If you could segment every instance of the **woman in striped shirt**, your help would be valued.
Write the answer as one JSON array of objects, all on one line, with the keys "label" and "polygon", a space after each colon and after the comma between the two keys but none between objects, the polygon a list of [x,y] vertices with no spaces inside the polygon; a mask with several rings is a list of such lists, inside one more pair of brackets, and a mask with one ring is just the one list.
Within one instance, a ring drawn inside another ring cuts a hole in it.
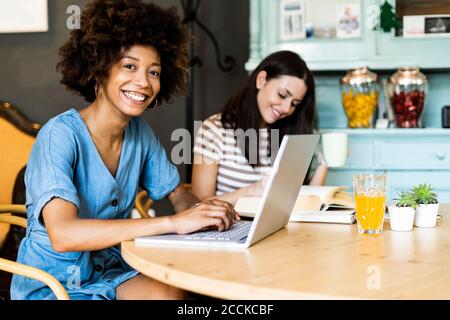
[{"label": "woman in striped shirt", "polygon": [[[290,51],[280,51],[267,56],[251,74],[245,86],[226,103],[221,113],[213,115],[204,121],[197,134],[194,149],[194,158],[192,182],[192,192],[201,199],[215,196],[222,200],[235,204],[238,198],[245,196],[261,196],[277,149],[285,134],[312,134],[316,122],[315,102],[315,84],[312,74],[300,56]],[[328,169],[320,156],[319,164],[312,178],[308,174],[305,183],[320,185],[324,183]]]}]

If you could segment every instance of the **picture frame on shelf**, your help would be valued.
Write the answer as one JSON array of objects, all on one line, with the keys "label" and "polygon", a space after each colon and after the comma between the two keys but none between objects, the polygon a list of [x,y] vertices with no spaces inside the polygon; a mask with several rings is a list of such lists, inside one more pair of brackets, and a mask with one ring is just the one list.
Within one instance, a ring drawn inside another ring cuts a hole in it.
[{"label": "picture frame on shelf", "polygon": [[431,17],[425,17],[425,34],[440,34],[444,33],[450,34],[450,15],[446,16],[443,16],[439,15],[441,16]]},{"label": "picture frame on shelf", "polygon": [[403,17],[403,37],[407,38],[422,37],[450,37],[450,14],[443,14],[441,15],[408,15]]},{"label": "picture frame on shelf", "polygon": [[292,40],[303,39],[306,37],[305,22],[305,10],[304,8],[305,4],[305,0],[281,0],[280,5],[280,36],[281,40]]},{"label": "picture frame on shelf", "polygon": [[359,2],[353,2],[351,3],[340,3],[336,4],[336,38],[361,38],[361,7]]},{"label": "picture frame on shelf", "polygon": [[31,1],[27,0],[16,0],[14,1],[0,1],[0,33],[16,33],[39,32],[47,32],[49,28],[48,21],[48,0],[35,0]]}]

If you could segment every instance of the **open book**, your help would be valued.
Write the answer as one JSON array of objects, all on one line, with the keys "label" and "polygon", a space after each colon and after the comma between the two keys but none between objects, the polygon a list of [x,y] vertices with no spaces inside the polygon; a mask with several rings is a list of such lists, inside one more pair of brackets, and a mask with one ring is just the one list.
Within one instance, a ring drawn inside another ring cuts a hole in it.
[{"label": "open book", "polygon": [[[350,224],[356,222],[353,199],[350,193],[346,191],[347,187],[333,186],[312,186],[306,185],[301,187],[299,195],[294,206],[290,221],[315,222],[343,223]],[[236,202],[235,209],[241,216],[248,217],[254,217],[258,209],[261,199],[258,197],[242,197]]]}]

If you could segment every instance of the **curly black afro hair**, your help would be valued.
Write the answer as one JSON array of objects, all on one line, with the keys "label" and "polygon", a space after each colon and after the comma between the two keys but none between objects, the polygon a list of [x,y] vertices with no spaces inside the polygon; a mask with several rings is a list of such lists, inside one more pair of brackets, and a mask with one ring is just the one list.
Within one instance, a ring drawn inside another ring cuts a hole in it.
[{"label": "curly black afro hair", "polygon": [[87,5],[81,16],[81,29],[71,31],[69,40],[59,49],[60,60],[56,68],[63,76],[61,81],[69,90],[82,95],[88,102],[92,102],[96,99],[95,89],[96,83],[100,84],[107,79],[109,71],[113,64],[120,60],[121,53],[134,45],[151,45],[159,52],[161,59],[161,88],[158,96],[160,100],[170,101],[173,95],[185,92],[188,64],[187,54],[190,37],[189,33],[182,23],[175,7],[164,9],[152,3],[147,4],[139,0],[94,0]]}]

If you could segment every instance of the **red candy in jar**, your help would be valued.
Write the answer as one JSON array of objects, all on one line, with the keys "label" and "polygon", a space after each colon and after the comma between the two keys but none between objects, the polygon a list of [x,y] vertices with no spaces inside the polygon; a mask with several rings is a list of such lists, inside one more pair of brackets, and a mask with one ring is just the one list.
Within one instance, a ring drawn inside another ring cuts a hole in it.
[{"label": "red candy in jar", "polygon": [[405,92],[393,93],[391,100],[392,107],[396,116],[396,121],[397,127],[402,128],[419,128],[419,120],[423,110],[424,106],[425,97],[426,95],[424,91],[415,90],[410,92]]},{"label": "red candy in jar", "polygon": [[389,89],[391,105],[396,119],[396,124],[398,128],[416,128],[420,127],[420,118],[424,110],[427,85],[427,78],[421,73],[417,67],[401,67],[394,75],[390,77]]}]

